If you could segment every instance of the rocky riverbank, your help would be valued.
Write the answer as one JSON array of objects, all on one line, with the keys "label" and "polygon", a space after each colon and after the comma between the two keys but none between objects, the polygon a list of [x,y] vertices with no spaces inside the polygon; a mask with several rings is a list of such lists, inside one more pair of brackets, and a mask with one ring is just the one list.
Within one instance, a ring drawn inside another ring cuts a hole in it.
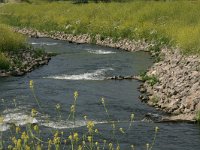
[{"label": "rocky riverbank", "polygon": [[147,73],[148,76],[155,76],[160,81],[152,86],[145,82],[143,87],[145,88],[148,95],[147,103],[152,106],[156,107],[170,114],[172,114],[171,119],[178,120],[195,120],[196,115],[200,110],[200,57],[195,55],[186,56],[181,54],[179,49],[174,49],[173,51],[164,47],[161,52],[161,55],[164,55],[164,59],[159,62],[154,64]]},{"label": "rocky riverbank", "polygon": [[44,37],[51,38],[57,40],[63,40],[68,41],[71,43],[73,42],[78,44],[89,43],[93,43],[98,45],[105,46],[113,48],[122,49],[128,51],[138,51],[140,50],[147,51],[154,45],[152,44],[146,43],[144,39],[142,40],[135,41],[135,40],[122,39],[122,40],[115,41],[111,38],[108,38],[102,39],[100,35],[97,35],[93,38],[91,38],[91,36],[87,34],[78,35],[68,34],[67,34],[63,32],[53,32],[55,31],[49,32],[40,32],[36,30],[23,28],[24,29],[14,28],[15,31],[22,34],[27,35],[31,37],[42,38],[46,38]]},{"label": "rocky riverbank", "polygon": [[[157,82],[154,84],[148,84],[151,82],[147,81],[141,86],[140,92],[146,93],[140,97],[150,105],[169,113],[169,116],[164,119],[175,121],[192,121],[192,122],[196,119],[196,115],[200,110],[200,57],[194,55],[186,56],[181,54],[179,49],[170,48],[162,48],[160,55],[162,59],[160,62],[154,64],[147,72],[147,76],[156,78]],[[95,36],[95,38],[91,38],[88,34],[75,36],[71,34],[66,34],[62,32],[40,32],[35,30],[29,29],[21,29],[15,28],[15,31],[33,37],[46,37],[59,40],[65,40],[70,42],[81,43],[94,43],[98,45],[106,46],[114,48],[118,48],[123,49],[127,51],[140,51],[138,50],[149,51],[155,44],[145,42],[145,40],[133,41],[126,39],[114,41],[110,38],[102,39],[100,35]],[[120,77],[115,79],[121,79]],[[155,53],[152,54],[155,55]]]},{"label": "rocky riverbank", "polygon": [[10,62],[10,66],[9,70],[1,70],[0,68],[0,77],[15,76],[21,76],[27,73],[28,72],[30,72],[35,69],[42,65],[44,65],[48,64],[49,60],[50,60],[50,56],[47,54],[43,52],[40,52],[31,48],[27,48],[26,50],[19,50],[16,52],[11,52],[4,54],[9,58]]}]

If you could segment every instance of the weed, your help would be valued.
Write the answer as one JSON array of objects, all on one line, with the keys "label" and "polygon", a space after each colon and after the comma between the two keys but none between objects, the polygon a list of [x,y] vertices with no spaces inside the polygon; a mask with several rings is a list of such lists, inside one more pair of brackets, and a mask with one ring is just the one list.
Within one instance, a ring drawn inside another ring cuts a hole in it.
[{"label": "weed", "polygon": [[141,79],[143,82],[147,82],[148,84],[152,86],[159,82],[158,78],[154,75],[149,76],[149,75],[146,74],[146,72],[144,72],[140,74]]}]

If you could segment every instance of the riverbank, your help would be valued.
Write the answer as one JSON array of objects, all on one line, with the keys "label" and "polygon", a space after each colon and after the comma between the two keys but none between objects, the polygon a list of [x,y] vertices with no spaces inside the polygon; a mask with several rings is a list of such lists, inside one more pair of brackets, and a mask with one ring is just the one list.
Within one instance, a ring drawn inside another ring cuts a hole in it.
[{"label": "riverbank", "polygon": [[[161,60],[160,62],[154,64],[148,71],[146,75],[148,78],[141,87],[141,91],[146,93],[147,96],[142,96],[143,100],[150,105],[169,113],[169,116],[163,118],[163,121],[167,120],[176,121],[189,121],[194,122],[197,118],[196,119],[197,114],[200,110],[200,63],[200,59],[198,55],[193,55],[187,56],[182,54],[178,48],[171,48],[163,47],[159,53],[159,56]],[[15,31],[32,37],[39,37],[37,38],[47,37],[59,40],[65,40],[70,42],[74,42],[79,44],[84,43],[93,43],[99,45],[123,49],[127,51],[137,51],[142,50],[149,51],[151,50],[154,45],[153,43],[149,44],[143,40],[135,41],[134,39],[133,41],[126,39],[118,41],[113,41],[112,37],[101,40],[98,34],[93,41],[89,34],[73,36],[72,34],[66,34],[62,32],[50,32],[52,33],[44,32],[40,32],[36,30],[24,28],[24,29],[15,28]],[[155,55],[154,51],[152,51],[154,56]]]},{"label": "riverbank", "polygon": [[8,53],[3,54],[6,55],[9,59],[9,63],[10,65],[8,69],[0,69],[0,77],[17,76],[21,76],[26,74],[27,73],[32,71],[40,66],[45,65],[47,65],[50,59],[51,59],[49,55],[45,53],[38,54],[40,53],[34,50],[35,49],[26,48],[26,49],[18,51],[17,53],[10,52]]},{"label": "riverbank", "polygon": [[40,49],[34,49],[27,44],[26,39],[25,37],[20,34],[16,33],[13,32],[11,28],[5,25],[0,24],[0,77],[15,76],[20,76],[25,74],[26,73],[31,71],[39,66],[47,64],[50,59],[50,56]]},{"label": "riverbank", "polygon": [[198,119],[197,116],[200,110],[200,58],[198,55],[194,55],[186,56],[181,54],[179,49],[173,49],[171,50],[167,48],[162,48],[160,55],[164,56],[163,60],[159,62],[154,64],[147,73],[148,76],[155,76],[158,80],[158,82],[152,86],[147,81],[143,84],[149,97],[146,102],[150,105],[160,109],[174,116],[169,119],[180,120],[194,120]]}]

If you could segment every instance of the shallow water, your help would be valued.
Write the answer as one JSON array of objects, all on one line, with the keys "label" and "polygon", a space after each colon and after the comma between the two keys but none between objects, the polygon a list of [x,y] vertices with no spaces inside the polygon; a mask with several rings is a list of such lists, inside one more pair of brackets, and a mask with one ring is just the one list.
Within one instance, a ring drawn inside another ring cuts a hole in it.
[{"label": "shallow water", "polygon": [[[0,112],[4,117],[4,124],[0,125],[0,131],[4,131],[5,138],[8,134],[9,125],[5,123],[14,123],[23,126],[28,123],[37,123],[42,126],[45,138],[49,135],[51,129],[61,129],[68,132],[73,126],[73,121],[66,121],[69,113],[70,106],[73,102],[73,94],[76,90],[80,93],[77,102],[77,113],[75,126],[81,134],[85,129],[86,122],[83,117],[85,114],[90,119],[94,121],[96,126],[103,132],[99,139],[104,139],[111,140],[110,127],[107,123],[107,117],[100,100],[104,96],[110,116],[113,120],[120,121],[118,127],[127,128],[129,124],[127,122],[131,113],[135,113],[135,121],[133,126],[126,135],[117,135],[122,149],[129,149],[131,144],[135,144],[137,149],[145,149],[146,143],[151,143],[153,136],[155,126],[159,126],[160,130],[155,144],[154,149],[159,150],[161,149],[166,150],[200,150],[200,129],[198,125],[182,123],[175,124],[167,123],[162,123],[158,124],[154,123],[142,122],[144,115],[149,112],[157,114],[162,113],[143,103],[138,99],[139,93],[137,89],[141,82],[134,80],[113,81],[115,80],[103,80],[107,77],[118,75],[136,75],[145,70],[152,65],[153,61],[149,54],[144,52],[139,52],[129,53],[121,50],[92,45],[86,44],[77,45],[66,42],[43,38],[37,39],[32,38],[28,41],[35,47],[43,47],[46,51],[58,53],[58,55],[52,58],[48,65],[43,66],[28,74],[22,77],[0,78],[0,98],[5,100],[0,105]],[[36,103],[29,88],[29,80],[34,80],[35,84],[35,92],[40,102],[42,110],[38,108]],[[37,118],[30,118],[30,112],[32,108],[36,108],[40,113]],[[57,114],[55,110],[55,105],[59,103],[61,106],[61,119],[57,119]],[[47,118],[51,119],[46,123]],[[12,102],[14,98],[16,102]]]}]

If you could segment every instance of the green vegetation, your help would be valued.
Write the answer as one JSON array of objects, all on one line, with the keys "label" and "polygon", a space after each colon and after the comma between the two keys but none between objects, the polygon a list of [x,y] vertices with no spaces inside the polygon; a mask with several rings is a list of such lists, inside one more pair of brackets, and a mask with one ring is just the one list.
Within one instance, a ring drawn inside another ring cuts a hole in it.
[{"label": "green vegetation", "polygon": [[148,84],[152,86],[159,82],[158,78],[154,75],[150,76],[146,74],[146,72],[140,74],[141,79],[143,82],[147,82]]},{"label": "green vegetation", "polygon": [[200,124],[200,111],[198,111],[196,115],[196,119],[199,124]]},{"label": "green vegetation", "polygon": [[8,70],[10,66],[10,63],[8,58],[2,53],[0,53],[0,69],[3,69]]},{"label": "green vegetation", "polygon": [[[106,149],[111,150],[120,150],[120,144],[116,137],[122,137],[126,138],[126,137],[130,130],[133,126],[134,121],[134,117],[135,117],[133,113],[128,116],[129,121],[127,121],[127,129],[120,127],[120,122],[112,120],[111,116],[107,108],[106,101],[103,97],[100,102],[102,105],[102,112],[105,111],[106,117],[107,115],[108,121],[104,123],[110,126],[110,138],[108,139],[103,138],[103,130],[97,128],[94,121],[90,120],[87,116],[83,116],[86,123],[86,126],[82,133],[76,131],[75,125],[77,113],[77,104],[79,95],[76,90],[74,93],[74,99],[69,109],[69,115],[67,121],[73,122],[74,127],[70,129],[70,127],[67,132],[57,129],[51,129],[49,135],[48,140],[41,136],[44,134],[41,128],[37,123],[29,123],[24,127],[13,124],[10,129],[11,136],[7,138],[9,140],[5,142],[2,138],[3,133],[0,134],[0,149],[17,150],[33,150],[31,149],[39,150],[46,149],[50,150],[52,149],[59,150],[63,149],[78,150],[98,150],[102,149],[102,150]],[[33,108],[30,113],[31,114],[30,119],[36,118],[38,115],[43,116],[47,116],[46,121],[48,124],[49,120],[48,115],[43,113],[43,109],[40,104],[40,102],[35,93],[34,83],[31,79],[29,87],[38,106],[38,109]],[[155,143],[159,128],[156,126],[152,133],[154,134],[153,137],[152,142],[146,144],[146,150],[152,150]],[[56,104],[55,109],[57,113],[56,120],[60,121],[62,117],[61,115],[62,107],[60,104]],[[4,123],[4,119],[3,116],[0,116],[0,124]],[[133,150],[138,146],[130,145],[129,149]],[[15,99],[14,102],[15,107],[17,106],[17,102]],[[1,101],[4,103],[4,100]]]},{"label": "green vegetation", "polygon": [[71,2],[31,3],[33,4],[23,3],[19,5],[15,4],[9,4],[2,7],[0,11],[0,20],[5,23],[14,26],[36,28],[34,29],[49,31],[63,31],[66,33],[79,34],[88,33],[91,35],[99,34],[103,37],[111,37],[115,39],[125,38],[134,39],[139,39],[144,38],[149,41],[154,41],[157,45],[164,44],[178,46],[182,49],[184,53],[191,54],[200,54],[200,14],[199,10],[200,6],[200,1],[132,1],[134,2],[116,3],[118,2],[108,3],[90,3],[82,5],[76,5]]},{"label": "green vegetation", "polygon": [[16,53],[21,49],[25,47],[25,39],[22,35],[15,33],[7,26],[0,24],[0,69],[7,70],[10,68],[10,62],[8,54],[11,52],[15,52]]},{"label": "green vegetation", "polygon": [[15,33],[7,26],[0,24],[0,52],[19,51],[17,50],[24,48],[25,48],[25,41],[26,43],[25,37],[20,34],[16,33]]}]

